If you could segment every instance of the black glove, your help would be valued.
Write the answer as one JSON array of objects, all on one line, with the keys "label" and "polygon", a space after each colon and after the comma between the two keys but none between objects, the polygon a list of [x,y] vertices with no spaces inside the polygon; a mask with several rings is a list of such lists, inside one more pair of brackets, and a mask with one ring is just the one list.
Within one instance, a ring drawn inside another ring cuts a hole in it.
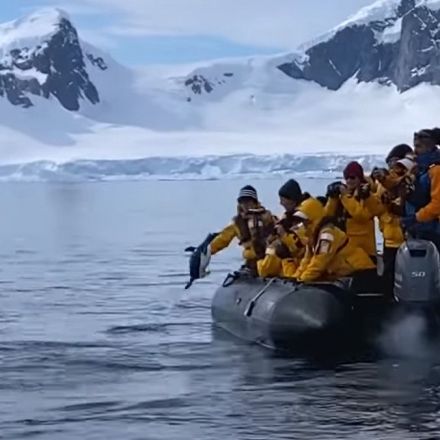
[{"label": "black glove", "polygon": [[275,249],[276,256],[281,259],[286,259],[291,257],[291,254],[287,246],[281,242],[276,244]]},{"label": "black glove", "polygon": [[277,223],[283,227],[285,231],[287,231],[292,227],[293,223],[293,222],[292,218],[288,218],[284,217],[278,221],[279,222]]},{"label": "black glove", "polygon": [[341,193],[340,189],[343,184],[339,181],[338,181],[329,185],[328,184],[326,197],[329,198],[337,198],[339,197]]}]

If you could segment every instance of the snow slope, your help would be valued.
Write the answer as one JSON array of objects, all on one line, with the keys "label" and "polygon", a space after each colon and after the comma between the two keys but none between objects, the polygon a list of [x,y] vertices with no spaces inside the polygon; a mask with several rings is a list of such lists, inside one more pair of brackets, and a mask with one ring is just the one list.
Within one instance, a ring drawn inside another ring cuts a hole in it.
[{"label": "snow slope", "polygon": [[84,158],[93,159],[122,159],[155,156],[168,156],[251,153],[256,154],[279,153],[301,154],[306,153],[333,152],[337,154],[360,154],[375,153],[382,154],[393,145],[402,142],[411,142],[413,132],[423,126],[432,126],[438,124],[436,113],[430,110],[436,107],[440,99],[440,88],[422,85],[400,95],[394,87],[382,87],[377,84],[358,84],[354,81],[347,83],[337,94],[311,83],[298,82],[296,89],[289,93],[280,91],[276,93],[261,90],[250,84],[225,98],[219,103],[203,103],[200,107],[200,123],[211,128],[202,130],[168,131],[156,131],[141,126],[100,123],[84,116],[57,109],[51,103],[40,98],[37,106],[27,109],[12,107],[0,99],[0,158],[5,163],[50,159],[60,162]]},{"label": "snow slope", "polygon": [[[54,96],[29,95],[33,105],[28,108],[13,105],[0,95],[0,164],[32,162],[30,174],[38,176],[50,169],[54,176],[65,175],[67,169],[84,170],[82,159],[90,160],[91,167],[100,169],[94,175],[113,175],[101,161],[105,159],[119,161],[108,166],[113,169],[136,166],[122,161],[153,157],[185,157],[187,162],[206,155],[235,157],[235,170],[241,154],[290,154],[294,157],[332,152],[335,157],[359,156],[383,154],[394,144],[411,141],[413,130],[438,124],[436,111],[440,97],[440,87],[422,83],[402,93],[393,85],[384,86],[377,82],[359,82],[354,78],[349,79],[335,92],[312,81],[294,80],[277,67],[294,59],[298,65],[306,65],[309,60],[303,49],[288,54],[200,63],[196,66],[171,68],[167,74],[164,69],[130,69],[119,64],[108,54],[80,39],[79,44],[88,78],[99,93],[99,102],[92,102],[79,95],[80,107],[78,111],[70,111],[62,107]],[[59,22],[71,19],[61,11],[49,9],[40,11],[26,18],[0,26],[0,63],[6,61],[12,49],[20,49],[25,54],[45,45],[59,30]],[[341,29],[395,17],[395,13],[401,2],[396,0],[382,0],[361,11],[325,36],[329,38]],[[381,36],[390,44],[399,40],[401,22],[392,18]],[[15,76],[34,78],[42,85],[47,78],[37,69],[16,69]],[[195,172],[196,176],[229,175],[206,157],[209,172]],[[1,176],[20,175],[24,168],[1,168]],[[173,167],[152,172],[149,164],[149,176],[174,175]],[[277,155],[273,167],[257,161],[258,165],[274,173],[279,159]],[[440,7],[440,1],[418,0],[431,8]],[[325,170],[329,156],[324,156],[319,165]],[[189,170],[176,174],[190,176]],[[289,158],[290,167],[299,171]],[[301,172],[312,171],[302,167]]]},{"label": "snow slope", "polygon": [[1,56],[7,56],[11,50],[17,49],[21,49],[25,47],[32,48],[45,43],[58,31],[58,25],[61,19],[70,20],[70,16],[58,8],[43,8],[20,19],[8,22],[0,25],[0,52]]}]

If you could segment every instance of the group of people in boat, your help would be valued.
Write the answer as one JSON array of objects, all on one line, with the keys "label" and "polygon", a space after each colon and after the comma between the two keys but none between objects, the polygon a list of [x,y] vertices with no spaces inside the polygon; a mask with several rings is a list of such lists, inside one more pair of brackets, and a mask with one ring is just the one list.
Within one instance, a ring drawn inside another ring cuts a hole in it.
[{"label": "group of people in boat", "polygon": [[281,217],[277,217],[264,207],[258,197],[256,189],[249,185],[240,190],[238,198],[238,211],[231,224],[222,230],[210,244],[212,255],[227,247],[236,237],[242,247],[245,266],[258,277],[281,277],[303,282],[329,281],[350,276],[356,273],[376,273],[377,256],[375,228],[375,218],[378,222],[384,243],[383,253],[384,269],[382,284],[388,290],[393,286],[395,260],[397,251],[408,235],[431,241],[440,249],[440,128],[421,130],[414,134],[414,146],[400,144],[391,149],[386,158],[386,168],[374,168],[369,176],[365,174],[362,166],[357,162],[351,162],[343,169],[344,181],[334,182],[328,186],[326,195],[315,197],[303,191],[299,183],[293,179],[287,181],[279,190],[280,205],[285,209]]}]

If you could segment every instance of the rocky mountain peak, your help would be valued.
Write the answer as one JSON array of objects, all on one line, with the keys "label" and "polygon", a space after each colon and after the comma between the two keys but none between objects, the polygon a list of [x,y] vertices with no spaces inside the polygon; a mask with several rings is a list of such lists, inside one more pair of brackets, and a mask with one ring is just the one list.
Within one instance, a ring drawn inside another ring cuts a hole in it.
[{"label": "rocky mountain peak", "polygon": [[33,105],[33,96],[57,99],[65,109],[73,111],[79,110],[81,100],[86,100],[93,104],[100,102],[98,90],[90,79],[86,66],[86,57],[103,71],[106,67],[104,60],[94,58],[92,54],[84,54],[80,42],[77,32],[68,15],[61,10],[52,8],[41,10],[21,19],[0,26],[0,96],[6,97],[12,104],[24,107],[29,107]]},{"label": "rocky mountain peak", "polygon": [[364,9],[321,40],[307,48],[305,52],[308,61],[299,63],[295,56],[292,61],[277,66],[281,71],[292,78],[313,81],[332,90],[337,90],[350,78],[354,77],[360,82],[378,82],[382,84],[394,85],[402,92],[423,83],[440,86],[440,3],[433,0],[381,0]]}]

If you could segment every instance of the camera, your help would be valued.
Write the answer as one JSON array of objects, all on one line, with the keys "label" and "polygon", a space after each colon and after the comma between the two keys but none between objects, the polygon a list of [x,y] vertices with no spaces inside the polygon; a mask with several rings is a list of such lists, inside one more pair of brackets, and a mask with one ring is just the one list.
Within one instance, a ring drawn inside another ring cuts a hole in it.
[{"label": "camera", "polygon": [[329,198],[336,198],[340,196],[341,192],[341,186],[343,186],[343,183],[340,181],[338,181],[328,185],[327,190],[327,195],[325,195]]},{"label": "camera", "polygon": [[282,226],[286,232],[287,231],[293,226],[293,220],[292,218],[288,218],[284,217],[285,218],[281,218],[277,223],[277,224]]},{"label": "camera", "polygon": [[358,195],[359,199],[364,200],[369,198],[371,194],[371,188],[369,184],[368,183],[360,186],[358,190]]},{"label": "camera", "polygon": [[371,178],[375,181],[377,181],[382,182],[389,173],[388,169],[375,167],[375,169],[374,167],[371,174]]}]

